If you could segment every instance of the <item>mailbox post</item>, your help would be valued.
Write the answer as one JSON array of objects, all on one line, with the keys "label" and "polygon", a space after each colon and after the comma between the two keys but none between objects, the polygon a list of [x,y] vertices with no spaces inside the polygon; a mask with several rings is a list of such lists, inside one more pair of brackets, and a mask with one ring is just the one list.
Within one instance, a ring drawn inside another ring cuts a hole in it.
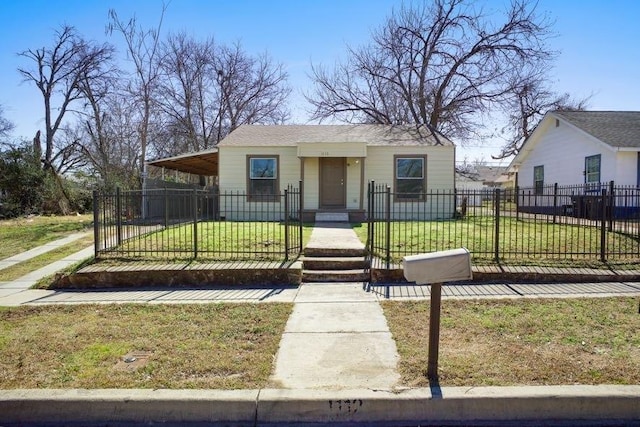
[{"label": "mailbox post", "polygon": [[408,256],[403,257],[403,269],[405,278],[411,282],[430,285],[430,310],[429,333],[428,366],[427,375],[430,380],[438,380],[438,374],[439,337],[440,325],[441,297],[442,283],[451,281],[468,280],[472,278],[470,254],[466,248],[460,248],[451,250]]}]

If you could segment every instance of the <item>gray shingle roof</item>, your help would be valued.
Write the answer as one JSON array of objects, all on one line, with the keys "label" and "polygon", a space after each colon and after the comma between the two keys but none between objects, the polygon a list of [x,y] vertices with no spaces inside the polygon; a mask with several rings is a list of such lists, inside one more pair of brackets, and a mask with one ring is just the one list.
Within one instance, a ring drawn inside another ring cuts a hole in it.
[{"label": "gray shingle roof", "polygon": [[553,113],[612,147],[627,148],[640,148],[640,112],[630,111],[554,111]]},{"label": "gray shingle roof", "polygon": [[453,146],[452,142],[437,132],[432,132],[425,127],[390,125],[242,125],[231,133],[218,144],[218,146],[295,146],[301,143],[330,143],[363,142],[370,146],[417,146],[424,145],[428,146],[437,145]]}]

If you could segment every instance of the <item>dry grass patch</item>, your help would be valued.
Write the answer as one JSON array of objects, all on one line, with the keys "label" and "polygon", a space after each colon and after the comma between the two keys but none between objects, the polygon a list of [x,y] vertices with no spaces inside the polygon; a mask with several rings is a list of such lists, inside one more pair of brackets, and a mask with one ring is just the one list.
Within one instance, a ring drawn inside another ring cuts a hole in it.
[{"label": "dry grass patch", "polygon": [[[638,300],[633,298],[597,298],[591,299],[517,300],[444,300],[442,304],[442,316],[439,366],[440,384],[444,386],[599,384],[640,384],[640,315],[638,311]],[[401,358],[399,368],[404,384],[410,386],[429,386],[427,377],[429,301],[411,302],[387,302],[382,305]]]},{"label": "dry grass patch", "polygon": [[[146,305],[90,305],[0,308],[0,388],[203,388],[226,389],[259,388],[266,385],[285,324],[292,308],[291,304],[275,304]],[[125,355],[140,352],[150,355],[149,359],[137,369],[119,369]]]}]

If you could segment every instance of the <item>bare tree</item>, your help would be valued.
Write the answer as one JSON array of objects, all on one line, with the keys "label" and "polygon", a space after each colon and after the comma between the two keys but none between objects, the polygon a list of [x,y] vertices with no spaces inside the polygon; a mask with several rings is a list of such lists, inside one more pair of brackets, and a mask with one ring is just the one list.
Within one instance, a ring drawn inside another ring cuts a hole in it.
[{"label": "bare tree", "polygon": [[546,112],[553,110],[583,110],[587,107],[590,97],[582,99],[575,99],[568,93],[559,94],[551,89],[546,82],[544,69],[539,72],[534,73],[527,78],[518,78],[519,83],[514,85],[514,89],[508,101],[504,105],[507,123],[501,132],[506,135],[506,141],[499,154],[491,158],[502,159],[517,155],[525,142],[543,117]]},{"label": "bare tree", "polygon": [[126,89],[129,94],[135,101],[137,116],[137,143],[139,150],[138,168],[141,172],[144,166],[151,141],[152,120],[157,112],[156,104],[157,100],[158,81],[160,74],[160,34],[164,16],[167,6],[163,4],[161,15],[157,27],[152,29],[144,29],[138,26],[136,18],[134,17],[125,22],[120,19],[115,10],[109,10],[109,22],[106,29],[108,34],[118,33],[124,38],[127,48],[127,57],[133,65],[133,71]]},{"label": "bare tree", "polygon": [[199,42],[183,33],[179,33],[174,35],[170,35],[163,45],[163,60],[161,65],[163,72],[160,91],[162,110],[167,117],[165,123],[171,137],[177,144],[169,148],[171,154],[188,151],[196,151],[209,148],[215,145],[218,141],[215,134],[215,123],[220,113],[220,104],[218,100],[216,75],[213,64],[215,53],[213,38]]},{"label": "bare tree", "polygon": [[162,107],[167,117],[165,121],[172,140],[179,145],[167,148],[171,150],[200,150],[213,147],[232,130],[243,124],[264,123],[282,123],[289,117],[286,103],[290,90],[286,83],[287,76],[281,65],[273,62],[267,55],[253,56],[246,53],[238,43],[232,46],[215,45],[212,39],[199,42],[183,34],[171,35],[163,46],[163,73],[161,81]]},{"label": "bare tree", "polygon": [[270,57],[266,54],[253,57],[244,52],[240,44],[236,44],[231,47],[223,47],[218,50],[214,64],[220,87],[219,102],[222,107],[222,116],[219,121],[218,141],[231,131],[243,124],[261,123],[266,124],[277,124],[285,122],[289,116],[289,112],[285,105],[291,90],[286,83],[287,75],[281,64],[274,63]]},{"label": "bare tree", "polygon": [[90,169],[93,176],[98,179],[99,183],[104,189],[111,190],[118,186],[127,188],[134,187],[137,180],[137,165],[139,153],[139,147],[136,142],[136,126],[132,119],[135,117],[133,104],[118,86],[119,70],[112,68],[109,72],[104,74],[100,80],[81,79],[79,83],[85,101],[83,110],[77,111],[77,126],[70,131],[70,136],[74,141],[74,150],[84,162],[83,166]]},{"label": "bare tree", "polygon": [[33,62],[32,66],[18,69],[25,81],[35,84],[43,97],[45,118],[44,141],[45,146],[42,160],[44,169],[57,173],[65,168],[68,159],[69,145],[56,140],[56,135],[63,125],[65,116],[73,102],[81,98],[83,94],[79,87],[79,82],[81,78],[91,81],[99,78],[103,71],[102,64],[110,61],[114,49],[106,44],[99,45],[86,41],[78,35],[75,29],[69,26],[63,26],[60,30],[56,31],[53,46],[27,50],[19,54]]},{"label": "bare tree", "polygon": [[425,124],[451,137],[468,138],[477,132],[479,119],[495,106],[504,103],[513,89],[512,70],[525,70],[553,59],[554,55],[544,44],[550,33],[550,22],[536,14],[536,6],[527,0],[514,0],[503,16],[487,12],[470,0],[434,0],[414,6],[402,6],[390,16],[382,27],[373,33],[371,43],[359,48],[348,48],[348,59],[331,70],[321,66],[312,67],[312,77],[316,88],[306,97],[313,107],[312,118],[318,120],[333,118],[348,122]]}]

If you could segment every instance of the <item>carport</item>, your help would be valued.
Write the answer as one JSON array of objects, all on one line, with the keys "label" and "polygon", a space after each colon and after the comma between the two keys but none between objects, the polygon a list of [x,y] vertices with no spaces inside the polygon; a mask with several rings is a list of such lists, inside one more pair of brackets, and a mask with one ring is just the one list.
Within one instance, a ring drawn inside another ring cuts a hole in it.
[{"label": "carport", "polygon": [[200,176],[218,176],[219,168],[219,158],[218,147],[198,152],[185,154],[148,161],[147,164],[153,166],[192,174]]}]

